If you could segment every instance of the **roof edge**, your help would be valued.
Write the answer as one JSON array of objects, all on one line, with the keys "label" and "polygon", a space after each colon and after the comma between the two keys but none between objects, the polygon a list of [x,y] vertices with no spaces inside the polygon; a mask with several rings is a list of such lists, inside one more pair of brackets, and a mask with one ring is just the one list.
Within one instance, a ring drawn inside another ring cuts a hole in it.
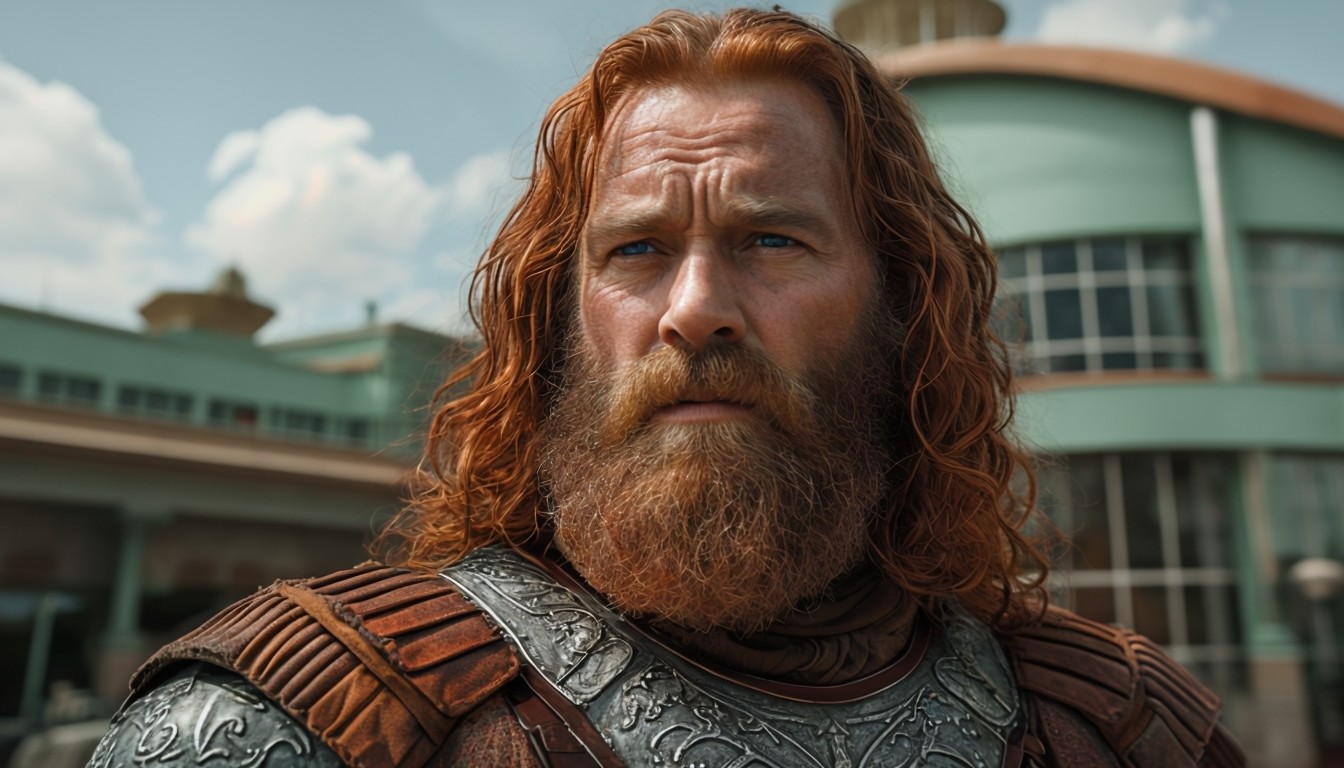
[{"label": "roof edge", "polygon": [[915,46],[876,54],[873,59],[884,74],[898,79],[911,80],[943,76],[983,74],[1039,76],[1084,81],[1151,93],[1296,127],[1344,139],[1344,108],[1327,100],[1243,74],[1192,61],[1125,50],[1076,46],[1003,43],[994,38],[978,38]]}]

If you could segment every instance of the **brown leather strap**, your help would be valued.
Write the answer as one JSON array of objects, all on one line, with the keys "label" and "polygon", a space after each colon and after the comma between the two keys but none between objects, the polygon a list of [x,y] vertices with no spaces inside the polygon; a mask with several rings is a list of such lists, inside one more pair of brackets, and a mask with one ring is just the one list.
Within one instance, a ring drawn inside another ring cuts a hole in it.
[{"label": "brown leather strap", "polygon": [[509,700],[544,764],[553,768],[622,768],[624,764],[582,711],[566,699],[544,678],[529,667],[524,667],[518,678],[509,688]]},{"label": "brown leather strap", "polygon": [[448,720],[423,693],[408,681],[399,670],[395,669],[379,651],[369,646],[369,639],[363,636],[352,626],[336,616],[330,604],[313,592],[288,585],[280,585],[277,591],[301,607],[357,657],[364,666],[389,688],[412,715],[433,741],[440,742],[447,737],[451,726]]},{"label": "brown leather strap", "polygon": [[436,575],[369,565],[317,579],[278,583],[235,604],[152,657],[133,679],[133,697],[150,689],[159,676],[184,661],[204,661],[239,673],[330,747],[346,764],[354,766],[424,766],[436,758],[459,720],[518,674],[518,657],[478,609],[469,603],[450,583]]}]

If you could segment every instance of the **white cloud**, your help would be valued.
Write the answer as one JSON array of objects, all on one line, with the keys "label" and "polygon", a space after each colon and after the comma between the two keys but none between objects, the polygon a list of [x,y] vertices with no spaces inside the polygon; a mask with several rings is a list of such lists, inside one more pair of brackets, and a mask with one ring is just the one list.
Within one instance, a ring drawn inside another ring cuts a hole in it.
[{"label": "white cloud", "polygon": [[14,66],[0,60],[0,265],[0,300],[31,306],[38,304],[87,317],[129,323],[134,308],[157,281],[169,278],[172,266],[143,257],[151,242],[157,215],[145,199],[128,149],[105,132],[97,107],[74,88],[59,82],[42,83]]},{"label": "white cloud", "polygon": [[1187,50],[1209,40],[1226,17],[1228,10],[1223,0],[1067,0],[1048,7],[1043,13],[1036,37],[1052,42],[1093,44],[1144,50],[1160,53],[1174,53]]},{"label": "white cloud", "polygon": [[357,116],[332,116],[310,106],[286,111],[257,130],[232,133],[221,141],[207,169],[211,179],[226,182],[209,204],[201,220],[186,231],[186,242],[212,255],[219,263],[238,263],[250,279],[254,293],[278,306],[279,315],[270,334],[307,330],[309,326],[360,317],[363,302],[411,289],[414,259],[449,194],[421,178],[408,154],[396,152],[376,158],[363,147],[373,134],[368,122]]},{"label": "white cloud", "polygon": [[516,185],[510,174],[510,152],[501,149],[471,156],[441,185],[422,178],[409,155],[397,152],[375,157],[366,147],[374,132],[366,120],[354,115],[334,116],[309,106],[286,111],[257,130],[233,132],[221,141],[207,167],[208,178],[222,185],[198,222],[188,229],[184,239],[222,264],[237,263],[249,278],[252,294],[277,308],[277,319],[263,331],[270,338],[358,325],[363,319],[365,301],[377,301],[380,321],[404,321],[431,328],[460,328],[460,286],[475,259],[459,258],[444,262],[442,253],[478,254],[486,222]]},{"label": "white cloud", "polygon": [[260,144],[260,134],[255,131],[237,131],[226,136],[221,142],[210,162],[207,173],[210,180],[214,182],[222,181],[240,166],[255,156]]}]

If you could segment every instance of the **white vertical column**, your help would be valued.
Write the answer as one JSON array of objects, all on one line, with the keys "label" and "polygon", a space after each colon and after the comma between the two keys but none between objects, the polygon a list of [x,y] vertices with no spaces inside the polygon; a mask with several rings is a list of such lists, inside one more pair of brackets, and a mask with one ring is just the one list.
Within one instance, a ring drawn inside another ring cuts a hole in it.
[{"label": "white vertical column", "polygon": [[931,0],[923,0],[920,5],[920,13],[919,17],[920,27],[919,42],[923,44],[935,42],[937,38],[937,20],[935,3]]},{"label": "white vertical column", "polygon": [[1219,155],[1217,115],[1210,108],[1200,105],[1191,110],[1191,123],[1202,224],[1202,232],[1218,326],[1215,330],[1221,362],[1214,374],[1223,379],[1239,379],[1244,372],[1231,269]]}]

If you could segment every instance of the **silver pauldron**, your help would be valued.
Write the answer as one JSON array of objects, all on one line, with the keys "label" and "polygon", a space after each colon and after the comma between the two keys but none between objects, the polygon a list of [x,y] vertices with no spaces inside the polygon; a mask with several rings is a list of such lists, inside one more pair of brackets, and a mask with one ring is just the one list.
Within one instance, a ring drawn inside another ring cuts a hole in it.
[{"label": "silver pauldron", "polygon": [[1020,728],[1023,714],[1007,661],[988,629],[951,605],[940,630],[934,633],[921,662],[880,689],[850,700],[820,703],[780,695],[693,664],[634,627],[589,592],[567,586],[517,554],[501,547],[477,550],[442,574],[492,617],[527,662],[563,696],[583,711],[626,765],[755,768],[866,768],[872,766],[956,766],[960,768],[997,768],[1003,763],[1011,735]]},{"label": "silver pauldron", "polygon": [[305,729],[250,684],[234,673],[197,665],[172,676],[144,696],[133,702],[114,718],[86,768],[202,766],[237,766],[245,768],[268,768],[274,766],[302,766],[306,768],[338,768],[343,764],[329,748],[313,739]]}]

